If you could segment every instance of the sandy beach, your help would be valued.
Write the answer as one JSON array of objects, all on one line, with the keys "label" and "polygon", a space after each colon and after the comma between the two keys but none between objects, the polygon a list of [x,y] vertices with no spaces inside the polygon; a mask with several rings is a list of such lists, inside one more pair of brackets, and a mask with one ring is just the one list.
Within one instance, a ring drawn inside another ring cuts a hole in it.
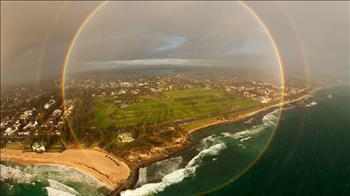
[{"label": "sandy beach", "polygon": [[102,151],[91,149],[68,149],[61,153],[51,152],[42,153],[28,152],[22,152],[22,150],[14,150],[4,148],[6,149],[1,149],[1,160],[8,160],[24,164],[32,164],[36,163],[45,164],[54,164],[63,165],[71,167],[88,174],[94,177],[99,181],[103,183],[108,188],[112,190],[118,187],[124,183],[130,175],[131,171],[127,164],[123,162],[115,156],[106,153]]}]

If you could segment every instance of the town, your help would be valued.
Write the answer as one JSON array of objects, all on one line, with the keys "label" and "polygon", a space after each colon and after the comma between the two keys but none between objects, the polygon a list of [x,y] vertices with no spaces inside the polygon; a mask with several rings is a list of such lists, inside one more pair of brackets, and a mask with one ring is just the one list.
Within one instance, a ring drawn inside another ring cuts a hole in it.
[{"label": "town", "polygon": [[[94,144],[113,152],[118,145],[117,155],[124,148],[132,148],[132,143],[142,144],[151,143],[157,146],[164,140],[170,143],[184,143],[184,137],[188,124],[205,119],[232,113],[233,110],[218,111],[221,107],[213,107],[211,102],[236,108],[236,112],[278,103],[281,97],[281,85],[261,80],[245,79],[238,76],[221,76],[192,73],[177,73],[173,74],[150,76],[139,76],[123,79],[114,78],[98,79],[81,78],[77,79],[68,79],[64,88],[65,96],[61,95],[62,81],[56,80],[50,85],[46,85],[44,90],[39,87],[21,87],[1,94],[1,146],[22,143],[24,150],[39,152],[64,150],[72,143],[85,143]],[[302,83],[292,83],[285,86],[285,95],[287,99],[297,97],[307,93],[310,89],[306,88]],[[142,116],[137,106],[145,108],[150,100],[156,101],[168,99],[173,101],[169,104],[163,101],[151,106],[152,110],[143,108]],[[183,109],[189,115],[179,114],[170,104],[179,104],[185,105]],[[159,117],[163,111],[173,110],[174,115],[169,115],[165,117]],[[180,95],[183,97],[177,97],[173,93],[191,92],[195,95]],[[241,107],[237,102],[231,103],[230,99],[241,100]],[[138,160],[129,154],[127,160],[132,161]],[[113,111],[105,114],[103,107]],[[94,109],[97,104],[101,104],[102,109]],[[164,109],[155,110],[158,106],[163,104]],[[210,109],[201,111],[201,107]],[[153,114],[158,115],[156,121]],[[76,133],[72,136],[72,129]],[[147,130],[159,130],[151,132]]]}]

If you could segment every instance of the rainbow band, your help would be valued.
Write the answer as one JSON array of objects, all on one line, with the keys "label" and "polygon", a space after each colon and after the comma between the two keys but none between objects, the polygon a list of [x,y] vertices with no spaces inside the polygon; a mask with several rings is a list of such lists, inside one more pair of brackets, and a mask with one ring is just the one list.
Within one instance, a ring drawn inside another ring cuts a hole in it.
[{"label": "rainbow band", "polygon": [[[62,100],[64,104],[65,96],[65,81],[67,69],[74,47],[75,46],[80,34],[84,29],[87,24],[89,23],[90,19],[94,17],[96,14],[108,1],[102,1],[83,21],[75,32],[71,41],[69,44],[64,60],[61,76],[61,88]],[[268,37],[273,47],[275,55],[277,59],[280,71],[281,87],[281,99],[280,103],[282,104],[284,102],[285,82],[285,77],[284,66],[279,50],[273,37],[271,33],[263,21],[245,2],[241,1],[239,1],[244,8],[252,15],[261,26],[264,30]]]},{"label": "rainbow band", "polygon": [[[81,32],[84,30],[85,26],[89,23],[90,19],[94,17],[96,14],[108,1],[103,1],[87,16],[79,26],[72,39],[70,43],[65,56],[64,61],[61,77],[61,86],[62,102],[64,105],[65,97],[65,81],[67,68],[69,63],[72,52]],[[279,67],[280,71],[281,89],[280,107],[281,109],[284,103],[285,89],[285,70],[284,66],[279,50],[275,41],[271,33],[261,18],[255,13],[253,9],[248,6],[245,2],[239,1],[244,8],[252,15],[264,30],[270,41],[272,45]],[[252,163],[247,166],[241,173],[226,183],[206,192],[211,192],[219,189],[234,181],[240,177],[250,169],[261,157],[265,153],[267,149],[270,145],[275,135],[276,131],[273,132],[267,143],[262,151]],[[282,110],[280,110],[276,127],[277,128],[279,124],[282,112]],[[204,194],[206,193],[201,193]]]},{"label": "rainbow band", "polygon": [[244,8],[255,18],[264,30],[267,35],[269,38],[274,50],[275,55],[277,59],[280,70],[281,84],[281,97],[279,107],[281,108],[279,112],[278,111],[278,116],[276,124],[276,126],[270,137],[262,150],[262,152],[249,164],[241,171],[241,173],[236,176],[228,181],[212,189],[199,194],[199,195],[203,195],[211,193],[211,192],[219,190],[240,178],[242,176],[253,167],[256,163],[263,155],[266,151],[270,145],[275,135],[277,128],[279,125],[283,110],[282,109],[283,103],[284,105],[285,87],[285,70],[284,66],[279,50],[275,41],[271,33],[261,18],[255,13],[253,9],[248,6],[245,2],[241,1],[239,1]]},{"label": "rainbow band", "polygon": [[253,9],[248,6],[245,2],[241,1],[239,1],[243,6],[258,22],[264,30],[268,37],[269,38],[274,50],[275,55],[277,59],[280,71],[281,83],[281,99],[280,104],[281,106],[284,102],[285,88],[285,70],[284,66],[279,50],[275,41],[271,33],[261,18],[255,13]]},{"label": "rainbow band", "polygon": [[63,67],[61,75],[61,88],[62,102],[64,105],[65,97],[65,81],[68,64],[70,60],[72,52],[81,32],[84,30],[85,26],[89,23],[90,19],[94,17],[96,14],[108,1],[103,1],[87,16],[79,26],[78,28],[74,34],[72,39],[71,42],[70,42],[65,56],[64,59]]}]

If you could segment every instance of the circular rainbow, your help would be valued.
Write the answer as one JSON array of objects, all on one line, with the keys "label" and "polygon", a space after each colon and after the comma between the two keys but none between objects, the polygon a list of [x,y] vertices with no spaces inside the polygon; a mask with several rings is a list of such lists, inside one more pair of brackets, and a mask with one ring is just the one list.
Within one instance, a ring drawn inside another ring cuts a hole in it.
[{"label": "circular rainbow", "polygon": [[[274,54],[277,60],[279,68],[280,74],[281,90],[279,106],[281,109],[284,104],[285,88],[285,68],[280,52],[274,39],[270,31],[267,26],[262,19],[258,16],[256,12],[243,1],[239,1],[243,8],[248,11],[259,24],[263,29],[267,36],[273,48]],[[65,98],[65,83],[67,68],[74,48],[81,33],[89,22],[101,9],[109,1],[103,1],[95,7],[90,14],[84,19],[75,32],[71,41],[68,46],[66,54],[64,58],[64,62],[62,67],[61,80],[61,86],[62,104],[64,104]],[[267,143],[262,151],[252,163],[247,166],[241,173],[229,181],[214,189],[207,191],[210,192],[219,189],[236,180],[250,169],[261,157],[270,145],[275,135],[275,131],[274,130]],[[280,120],[282,113],[282,109],[278,113],[278,118],[275,130],[279,125]]]}]

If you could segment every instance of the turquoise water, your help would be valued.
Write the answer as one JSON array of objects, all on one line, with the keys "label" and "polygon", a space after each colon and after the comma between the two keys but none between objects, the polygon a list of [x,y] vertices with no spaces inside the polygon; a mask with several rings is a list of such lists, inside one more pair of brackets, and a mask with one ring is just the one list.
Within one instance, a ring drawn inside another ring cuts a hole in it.
[{"label": "turquoise water", "polygon": [[95,196],[100,195],[105,195],[110,191],[103,186],[95,179],[90,176],[68,167],[56,165],[22,165],[3,161],[0,166],[1,166],[1,195],[17,196],[18,195],[28,196],[45,195],[91,195]]},{"label": "turquoise water", "polygon": [[[158,162],[146,168],[141,168],[137,189],[124,191],[121,195],[197,195],[203,193],[216,196],[217,195],[350,195],[350,88],[346,86],[320,90],[310,100],[292,105],[282,112],[282,117],[279,125],[276,130],[278,111],[269,111],[245,122],[214,126],[195,133],[192,137],[193,142],[191,146],[176,154],[172,158]],[[21,183],[1,181],[1,195],[47,195],[46,187],[50,187],[49,178],[74,189],[81,195],[102,195],[107,193],[103,188],[98,189],[90,183],[86,183],[87,179],[81,178],[70,178],[67,172],[59,172],[52,170],[42,173],[43,169],[15,165],[7,165],[10,163],[1,163],[7,166],[16,167],[28,174],[33,174],[41,170],[40,176]],[[276,129],[274,138],[264,154],[263,149]],[[247,171],[243,172],[248,166],[252,164],[262,152],[261,158]],[[50,185],[60,189],[65,188]]]},{"label": "turquoise water", "polygon": [[253,122],[239,123],[228,125],[222,125],[208,128],[193,135],[194,144],[189,148],[177,154],[171,159],[160,162],[146,168],[142,168],[140,172],[138,188],[126,191],[121,195],[142,195],[146,194],[165,195],[196,195],[205,193],[211,195],[350,195],[350,87],[336,87],[319,91],[310,100],[292,105],[282,112],[280,124],[276,130],[275,136],[270,145],[260,159],[246,172],[242,173],[259,155],[276,127],[276,121],[277,111],[263,114],[254,118]]}]

